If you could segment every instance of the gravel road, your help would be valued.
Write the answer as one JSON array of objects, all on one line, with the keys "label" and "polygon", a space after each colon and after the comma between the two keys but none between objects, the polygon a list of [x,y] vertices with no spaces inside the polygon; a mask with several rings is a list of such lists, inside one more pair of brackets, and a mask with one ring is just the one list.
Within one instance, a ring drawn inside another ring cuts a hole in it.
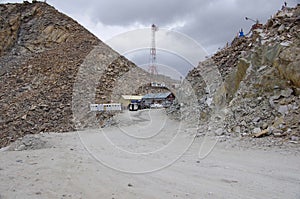
[{"label": "gravel road", "polygon": [[264,150],[245,147],[241,148],[233,147],[226,143],[216,142],[217,138],[209,135],[196,136],[197,128],[190,124],[184,124],[167,118],[162,110],[124,112],[116,117],[117,125],[106,128],[81,131],[62,134],[50,133],[29,136],[22,140],[0,151],[0,198],[20,198],[24,199],[43,198],[98,198],[131,199],[135,198],[152,199],[183,198],[242,199],[300,199],[300,154],[293,150],[274,148]]}]

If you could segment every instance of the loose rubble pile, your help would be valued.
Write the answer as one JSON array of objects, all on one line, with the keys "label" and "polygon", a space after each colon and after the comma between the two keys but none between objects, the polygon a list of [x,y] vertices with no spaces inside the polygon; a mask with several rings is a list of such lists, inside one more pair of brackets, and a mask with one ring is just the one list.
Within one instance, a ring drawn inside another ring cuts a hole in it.
[{"label": "loose rubble pile", "polygon": [[[275,143],[291,143],[299,146],[300,129],[300,47],[300,4],[293,8],[285,8],[276,14],[261,28],[252,30],[252,35],[248,37],[235,38],[231,45],[219,51],[211,57],[221,74],[223,82],[218,89],[213,90],[213,101],[211,105],[208,105],[207,100],[212,93],[207,91],[207,83],[203,77],[203,69],[210,66],[207,61],[200,63],[198,67],[192,70],[188,75],[187,80],[190,81],[199,99],[199,106],[202,107],[201,114],[211,116],[212,109],[216,107],[222,107],[226,115],[224,122],[223,129],[215,133],[219,135],[227,137],[233,136],[259,138],[267,136],[265,145],[272,145]],[[270,137],[274,138],[270,141]]]},{"label": "loose rubble pile", "polygon": [[[97,61],[101,61],[107,59],[113,51],[113,50],[103,43],[75,21],[43,2],[36,2],[30,3],[25,1],[21,4],[0,4],[0,83],[1,87],[0,100],[0,147],[6,146],[11,142],[27,134],[34,134],[42,132],[63,132],[75,130],[75,123],[72,112],[72,95],[77,76],[80,68],[93,49],[98,48],[102,54]],[[116,69],[117,75],[119,69],[124,68],[136,67],[115,52],[117,57],[116,64],[120,66]],[[100,88],[105,91],[109,89],[105,86]],[[104,65],[102,70],[105,71],[108,65]]]},{"label": "loose rubble pile", "polygon": [[40,149],[49,148],[51,147],[51,144],[47,141],[42,139],[40,135],[25,135],[24,137],[20,138],[15,142],[8,147],[8,150],[17,151],[32,150],[36,150]]},{"label": "loose rubble pile", "polygon": [[231,44],[231,45],[219,51],[215,54],[212,57],[215,63],[217,63],[218,68],[220,72],[223,77],[227,76],[232,70],[235,66],[236,68],[239,57],[243,55],[246,51],[250,50],[252,46],[253,45],[251,40],[245,37],[240,37],[242,38],[235,38]]},{"label": "loose rubble pile", "polygon": [[[22,4],[0,4],[0,83],[1,87],[0,102],[0,147],[6,146],[11,142],[24,135],[45,132],[63,132],[99,125],[105,125],[104,121],[111,117],[109,112],[98,114],[89,112],[89,104],[113,102],[119,99],[122,94],[127,93],[141,94],[149,89],[146,85],[153,81],[165,82],[170,90],[177,95],[180,103],[190,100],[185,109],[196,108],[186,114],[183,107],[176,104],[168,111],[182,118],[189,118],[193,113],[208,128],[200,131],[213,130],[219,136],[253,137],[258,138],[264,137],[273,138],[280,142],[288,142],[298,145],[300,136],[300,119],[299,115],[300,97],[300,6],[293,8],[285,8],[280,11],[259,29],[252,30],[252,35],[248,37],[235,38],[231,45],[221,50],[209,59],[203,62],[196,68],[189,72],[182,90],[171,87],[178,82],[163,77],[154,79],[125,58],[119,55],[72,19],[59,12],[44,2],[36,2],[30,3],[26,1]],[[214,125],[214,119],[219,120],[225,114],[223,125],[212,128],[210,124]],[[31,145],[25,140],[20,149]],[[218,76],[215,71],[220,72],[221,80],[213,78]],[[175,114],[179,109],[182,114]],[[190,85],[193,89],[194,93],[190,91]]]},{"label": "loose rubble pile", "polygon": [[0,4],[0,83],[1,87],[0,110],[0,147],[5,146],[23,136],[29,134],[35,134],[43,132],[64,132],[91,127],[105,126],[108,119],[114,114],[107,112],[96,113],[90,111],[89,104],[94,103],[107,103],[116,102],[123,94],[142,92],[139,87],[153,81],[165,80],[169,88],[174,81],[165,77],[150,79],[149,74],[113,50],[72,19],[61,13],[44,2],[34,1],[30,3],[26,1],[21,4]]}]

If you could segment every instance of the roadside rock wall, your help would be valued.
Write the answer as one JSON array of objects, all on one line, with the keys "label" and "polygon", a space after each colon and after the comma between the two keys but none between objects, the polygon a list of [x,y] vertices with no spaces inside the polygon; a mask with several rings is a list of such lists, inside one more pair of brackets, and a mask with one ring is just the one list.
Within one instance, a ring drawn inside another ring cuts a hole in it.
[{"label": "roadside rock wall", "polygon": [[[28,134],[34,134],[44,132],[63,132],[76,130],[76,125],[73,116],[72,104],[74,87],[79,70],[86,59],[91,57],[90,53],[96,48],[100,49],[97,59],[98,63],[104,62],[114,53],[117,57],[115,63],[116,67],[113,76],[121,74],[127,68],[135,67],[135,65],[119,55],[75,21],[44,2],[39,2],[29,3],[25,1],[23,4],[0,4],[0,83],[1,87],[0,100],[0,147],[5,146],[18,138]],[[100,89],[105,93],[109,91],[109,87],[104,84]],[[102,64],[99,70],[104,71],[110,66]],[[86,103],[83,105],[88,109],[90,104]],[[89,92],[85,90],[81,92]]]},{"label": "roadside rock wall", "polygon": [[[226,47],[215,54],[211,58],[222,76],[223,82],[214,94],[214,104],[220,104],[225,103],[228,105],[224,108],[226,115],[223,131],[216,134],[220,135],[250,137],[255,137],[272,136],[281,139],[276,139],[279,144],[283,141],[288,141],[294,143],[299,143],[300,131],[300,114],[299,110],[300,102],[300,87],[299,83],[300,77],[300,67],[299,63],[300,55],[299,49],[300,43],[300,4],[294,8],[285,8],[276,14],[260,29],[252,30],[252,36],[240,38],[235,38],[231,45]],[[199,98],[199,106],[207,106],[208,93],[204,92],[207,86],[201,74],[204,63],[200,63],[198,67],[190,71],[187,78],[191,83]],[[206,108],[207,112],[211,112],[210,108]]]}]

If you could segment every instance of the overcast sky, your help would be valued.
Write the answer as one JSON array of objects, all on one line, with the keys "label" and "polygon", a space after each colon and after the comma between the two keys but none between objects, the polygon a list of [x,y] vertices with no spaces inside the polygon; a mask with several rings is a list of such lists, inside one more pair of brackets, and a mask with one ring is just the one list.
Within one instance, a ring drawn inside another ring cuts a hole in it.
[{"label": "overcast sky", "polygon": [[[210,54],[214,53],[220,48],[225,46],[226,42],[231,42],[238,32],[240,28],[244,28],[244,32],[248,32],[250,27],[254,23],[245,20],[245,16],[255,19],[259,19],[263,23],[281,8],[284,2],[280,0],[87,0],[47,0],[47,3],[76,20],[97,36],[103,41],[106,41],[121,33],[139,28],[150,27],[153,23],[160,27],[180,32],[185,34],[199,43]],[[294,7],[300,0],[286,0],[289,6]],[[23,2],[16,0],[0,0],[1,3],[12,2]]]},{"label": "overcast sky", "polygon": [[[47,2],[55,7],[62,12],[72,17],[104,41],[120,33],[137,28],[144,27],[149,27],[153,22],[160,27],[171,28],[184,33],[196,40],[211,53],[216,51],[220,47],[224,46],[227,41],[231,41],[240,28],[244,28],[246,33],[249,29],[251,22],[244,19],[245,16],[265,22],[270,16],[280,9],[284,1],[280,0],[87,0],[47,0]],[[288,6],[294,6],[300,2],[299,0],[287,0]],[[1,3],[8,2],[23,2],[14,0],[0,0]]]}]

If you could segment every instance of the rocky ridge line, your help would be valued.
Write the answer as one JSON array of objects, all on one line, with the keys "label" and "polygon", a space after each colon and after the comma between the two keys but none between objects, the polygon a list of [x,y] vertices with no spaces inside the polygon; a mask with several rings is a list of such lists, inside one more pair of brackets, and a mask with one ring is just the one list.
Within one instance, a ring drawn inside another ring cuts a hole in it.
[{"label": "rocky ridge line", "polygon": [[[276,14],[261,28],[253,30],[250,37],[235,38],[231,45],[221,50],[214,55],[210,59],[200,63],[198,67],[190,71],[186,79],[190,82],[198,96],[198,102],[201,112],[201,120],[204,126],[211,115],[212,110],[217,106],[221,106],[226,114],[224,125],[214,132],[219,136],[224,137],[225,140],[230,137],[238,137],[242,138],[255,137],[266,137],[260,145],[281,145],[288,142],[299,146],[300,130],[300,114],[299,110],[300,102],[300,34],[300,4],[293,8],[285,8]],[[213,90],[214,97],[211,106],[207,103],[211,93],[207,92],[206,84],[201,74],[205,74],[204,70],[211,66],[212,61],[218,68],[224,81],[219,87]]]},{"label": "rocky ridge line", "polygon": [[[44,132],[64,132],[76,130],[72,110],[73,87],[80,68],[93,49],[97,47],[100,49],[99,55],[97,61],[104,63],[109,57],[111,52],[117,55],[115,67],[115,71],[124,71],[124,68],[136,67],[133,63],[129,63],[127,59],[118,55],[109,47],[71,18],[59,12],[53,7],[43,2],[36,2],[30,3],[25,1],[23,4],[0,4],[0,83],[1,87],[0,102],[0,147],[6,146],[11,142],[27,134],[34,134]],[[105,71],[106,65],[101,70]],[[101,88],[105,90],[108,88]]]}]

